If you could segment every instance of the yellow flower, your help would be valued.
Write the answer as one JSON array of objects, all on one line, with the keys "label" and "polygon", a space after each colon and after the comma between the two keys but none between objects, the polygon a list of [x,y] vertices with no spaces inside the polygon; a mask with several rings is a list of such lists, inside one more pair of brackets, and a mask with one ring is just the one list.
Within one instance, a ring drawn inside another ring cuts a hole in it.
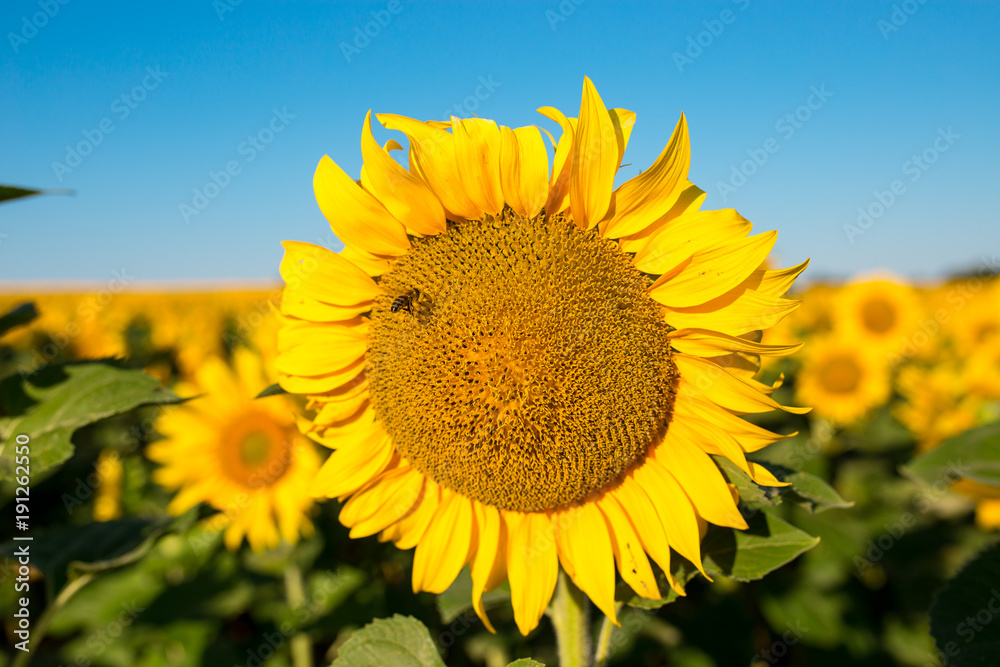
[{"label": "yellow flower", "polygon": [[516,624],[525,635],[536,626],[553,593],[559,567],[613,620],[615,568],[639,596],[660,597],[647,554],[668,574],[672,548],[701,568],[700,535],[707,522],[745,529],[734,495],[708,454],[727,456],[762,485],[781,484],[744,455],[781,438],[737,416],[781,408],[769,395],[773,388],[751,378],[763,355],[789,354],[798,345],[766,346],[749,339],[793,310],[798,302],[780,298],[806,265],[780,270],[763,269],[776,232],[747,237],[752,224],[732,210],[698,211],[706,195],[687,180],[690,152],[684,117],[654,165],[614,190],[613,186],[636,114],[622,109],[607,109],[590,80],[585,78],[579,119],[548,106],[539,111],[562,126],[551,170],[542,135],[536,127],[507,128],[479,118],[424,122],[385,113],[377,120],[409,138],[409,170],[402,167],[373,139],[370,113],[362,127],[363,168],[358,182],[324,156],[313,179],[318,203],[346,248],[340,255],[307,243],[287,242],[281,273],[286,282],[276,364],[283,388],[307,396],[316,412],[307,430],[334,451],[311,486],[314,494],[347,500],[339,517],[355,538],[378,534],[403,549],[414,548],[413,590],[443,592],[467,563],[471,568],[474,607],[488,628],[481,595],[509,579]]},{"label": "yellow flower", "polygon": [[313,529],[307,514],[313,503],[307,489],[319,468],[319,458],[311,442],[300,435],[295,426],[289,401],[278,397],[254,400],[254,396],[268,384],[259,359],[245,348],[236,348],[233,358],[234,372],[216,357],[208,358],[196,372],[193,385],[178,384],[178,392],[184,394],[204,394],[180,406],[164,409],[157,428],[167,437],[150,445],[147,456],[163,466],[154,473],[154,480],[169,489],[180,490],[167,509],[174,514],[180,514],[204,501],[224,513],[228,524],[224,541],[231,550],[237,548],[245,535],[254,551],[278,546],[282,538],[289,543],[296,543],[300,534],[309,535]]},{"label": "yellow flower", "polygon": [[798,399],[814,406],[816,414],[846,425],[864,417],[870,410],[886,403],[891,393],[889,370],[882,356],[867,350],[856,341],[832,335],[828,335],[811,341],[801,369],[797,376],[797,389]]},{"label": "yellow flower", "polygon": [[907,401],[894,406],[894,414],[917,438],[919,451],[927,451],[934,448],[944,440],[971,428],[978,423],[983,401],[974,395],[969,394],[966,381],[962,376],[961,370],[952,363],[944,362],[928,368],[910,365],[902,368],[897,379],[898,391]]},{"label": "yellow flower", "polygon": [[118,452],[113,449],[107,448],[101,451],[96,464],[96,470],[99,482],[92,512],[95,521],[109,521],[122,517],[123,466],[121,458]]},{"label": "yellow flower", "polygon": [[915,343],[911,340],[918,330],[918,323],[922,310],[911,286],[888,280],[873,280],[844,286],[836,292],[833,304],[834,326],[846,337],[871,350],[886,353],[898,353],[913,357],[906,349]]}]

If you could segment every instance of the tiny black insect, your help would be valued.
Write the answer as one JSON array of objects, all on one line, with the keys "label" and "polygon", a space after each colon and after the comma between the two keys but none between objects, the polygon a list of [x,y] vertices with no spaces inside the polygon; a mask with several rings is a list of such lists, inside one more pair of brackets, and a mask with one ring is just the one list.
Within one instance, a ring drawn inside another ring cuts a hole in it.
[{"label": "tiny black insect", "polygon": [[402,309],[406,310],[408,313],[413,314],[412,308],[412,304],[419,299],[420,293],[418,289],[414,288],[406,293],[395,298],[390,307],[390,312],[395,313]]}]

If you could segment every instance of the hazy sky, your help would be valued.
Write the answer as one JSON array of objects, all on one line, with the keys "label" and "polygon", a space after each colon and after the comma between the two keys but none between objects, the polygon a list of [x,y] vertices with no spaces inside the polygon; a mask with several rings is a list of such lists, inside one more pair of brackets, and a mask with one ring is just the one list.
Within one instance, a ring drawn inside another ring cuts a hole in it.
[{"label": "hazy sky", "polygon": [[[682,111],[688,116],[692,148],[691,180],[710,193],[705,208],[735,207],[761,230],[780,230],[776,253],[785,265],[813,257],[807,279],[882,269],[919,278],[976,266],[1000,254],[1000,3],[927,0],[828,3],[739,1],[630,3],[589,0],[448,3],[401,0],[349,3],[210,0],[164,3],[5,0],[0,7],[0,183],[76,190],[76,197],[51,196],[0,205],[0,280],[110,279],[115,271],[140,280],[276,278],[283,238],[319,242],[340,249],[315,202],[311,179],[319,158],[327,153],[351,175],[360,172],[360,129],[368,109],[426,119],[478,115],[512,126],[535,123],[559,132],[534,109],[549,104],[576,116],[584,75],[591,76],[607,105],[630,109],[639,114],[622,173],[629,178],[656,159]],[[403,136],[376,127],[377,139]]]}]

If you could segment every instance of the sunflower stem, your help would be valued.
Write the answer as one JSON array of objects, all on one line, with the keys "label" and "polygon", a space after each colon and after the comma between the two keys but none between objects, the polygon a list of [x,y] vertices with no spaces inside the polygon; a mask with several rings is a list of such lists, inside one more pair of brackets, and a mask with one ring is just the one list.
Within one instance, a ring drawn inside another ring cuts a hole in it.
[{"label": "sunflower stem", "polygon": [[[602,623],[597,642],[595,653],[594,667],[605,667],[611,653],[611,638],[616,626],[609,617],[605,616]],[[620,611],[622,607],[622,602],[616,602],[616,616]]]},{"label": "sunflower stem", "polygon": [[[305,593],[303,577],[301,570],[297,564],[290,562],[284,570],[284,579],[287,603],[292,610],[297,610],[305,605]],[[292,663],[294,667],[313,667],[312,652],[312,646],[308,634],[297,630],[290,640]]]},{"label": "sunflower stem", "polygon": [[589,610],[587,598],[570,580],[564,571],[560,570],[554,598],[549,613],[556,631],[560,667],[591,667],[589,628]]}]

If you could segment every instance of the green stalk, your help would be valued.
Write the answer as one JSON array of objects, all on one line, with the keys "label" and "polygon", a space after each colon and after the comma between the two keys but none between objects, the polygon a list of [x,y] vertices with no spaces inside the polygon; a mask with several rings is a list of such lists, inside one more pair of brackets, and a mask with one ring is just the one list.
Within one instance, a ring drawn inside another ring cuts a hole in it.
[{"label": "green stalk", "polygon": [[[605,667],[611,653],[611,638],[615,628],[616,627],[606,615],[603,620],[597,642],[594,667]],[[615,602],[616,614],[620,614],[622,607],[622,603]]]},{"label": "green stalk", "polygon": [[[286,592],[286,599],[289,607],[294,610],[305,606],[305,598],[304,583],[302,573],[297,564],[291,563],[284,569],[284,580]],[[313,667],[312,652],[312,646],[308,634],[298,631],[291,637],[290,644],[292,663],[294,667]]]},{"label": "green stalk", "polygon": [[570,580],[561,569],[553,601],[548,611],[556,632],[560,667],[590,667],[591,663],[589,629],[589,611],[587,598]]}]

